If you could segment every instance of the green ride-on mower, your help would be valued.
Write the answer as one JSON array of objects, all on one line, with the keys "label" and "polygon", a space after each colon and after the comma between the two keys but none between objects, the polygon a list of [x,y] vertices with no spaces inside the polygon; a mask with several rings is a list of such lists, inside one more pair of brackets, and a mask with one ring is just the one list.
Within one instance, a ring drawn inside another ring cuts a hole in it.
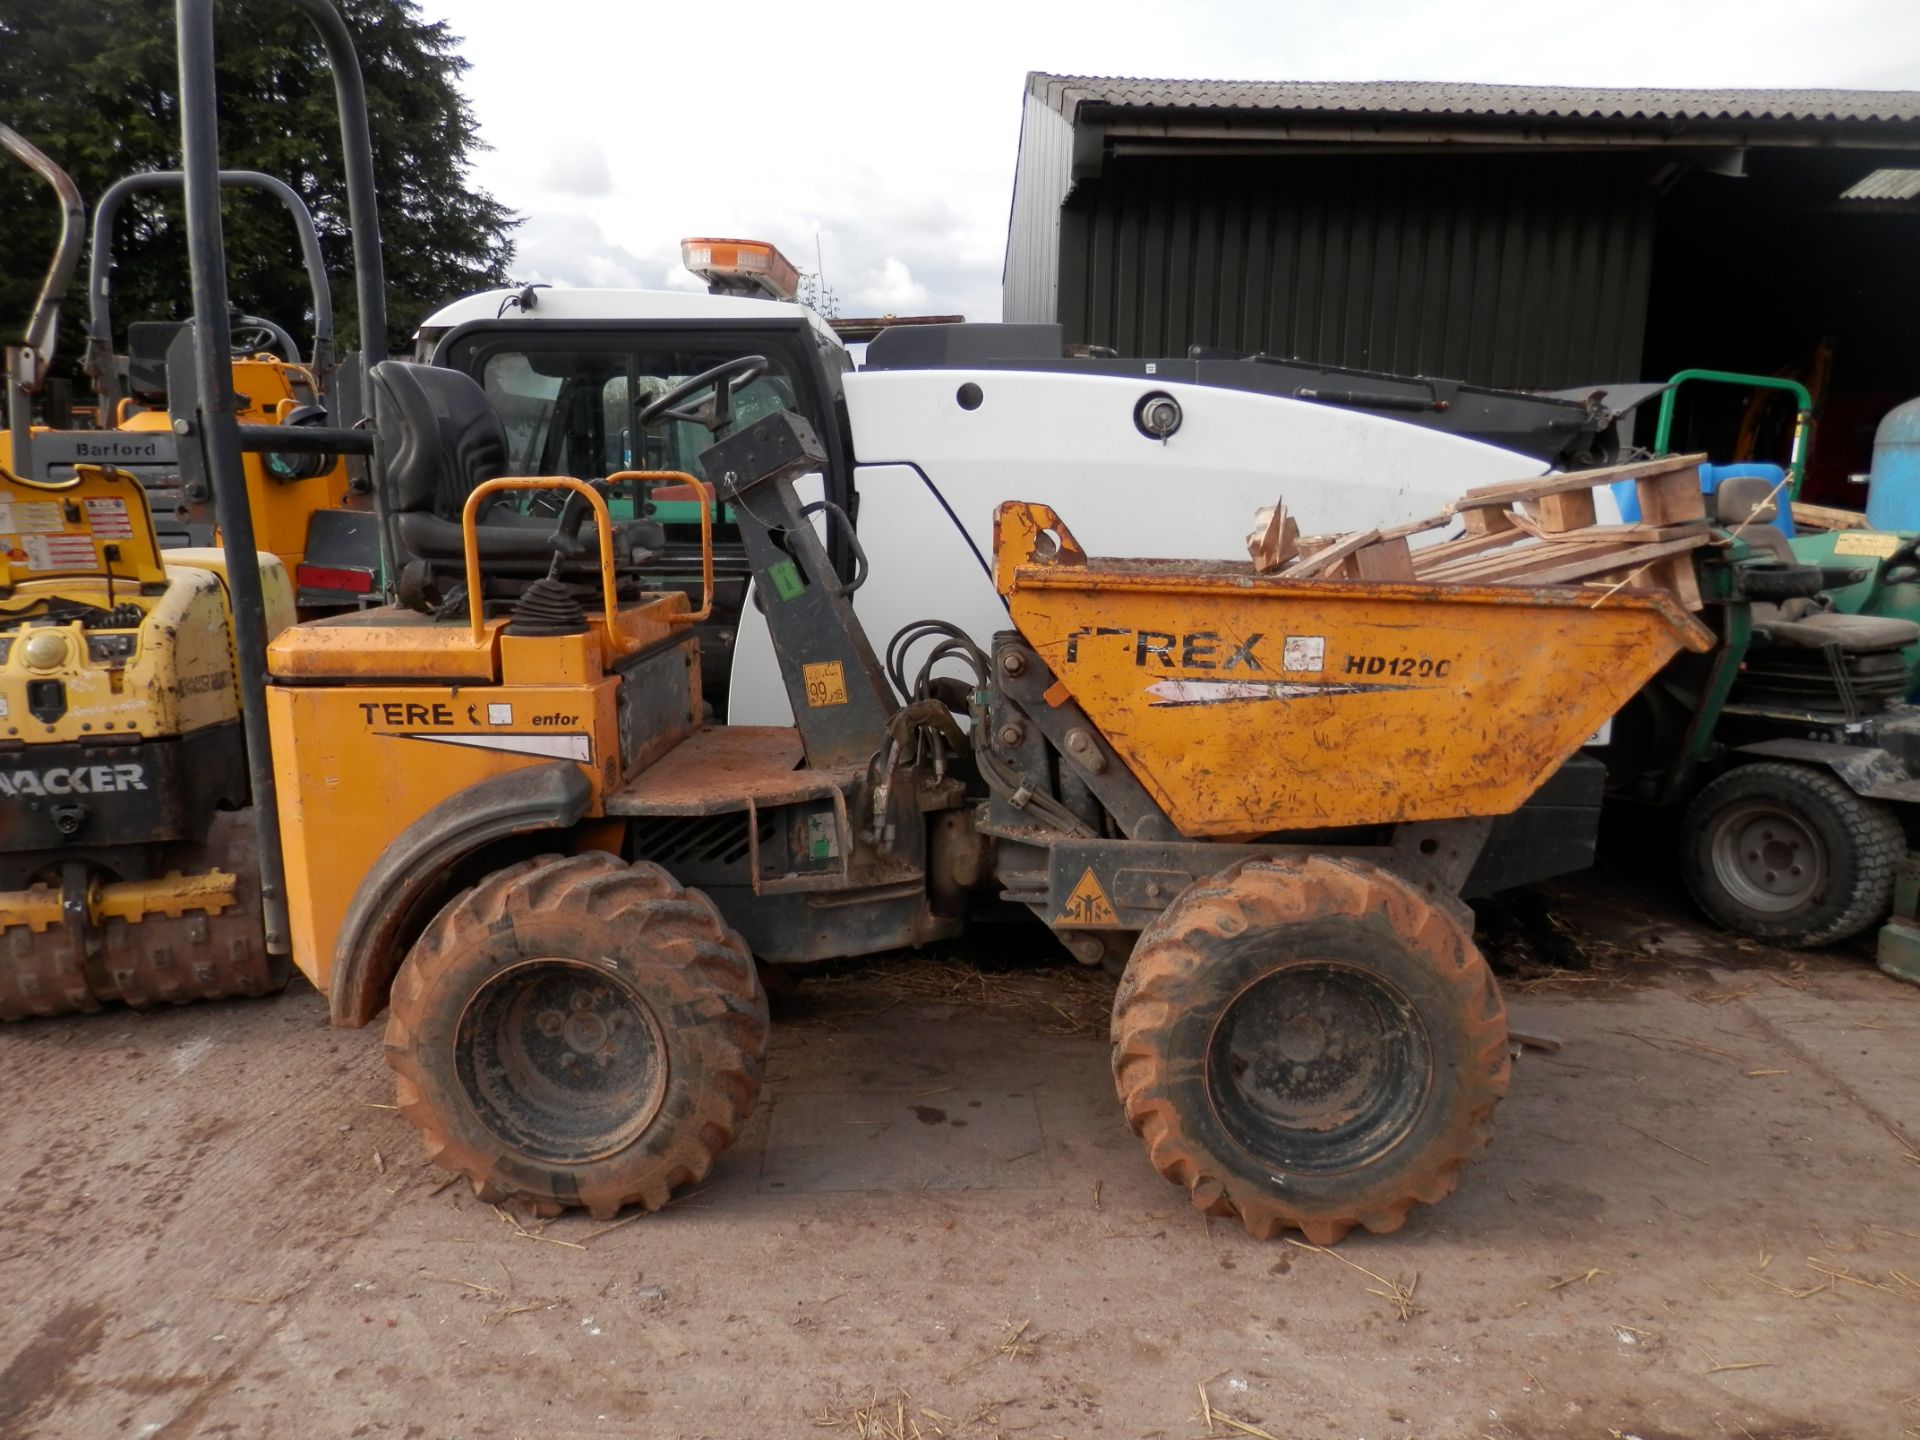
[{"label": "green ride-on mower", "polygon": [[1616,716],[1606,753],[1610,795],[1621,803],[1655,807],[1679,814],[1680,865],[1687,888],[1705,913],[1723,928],[1772,944],[1805,949],[1835,944],[1872,930],[1889,919],[1920,799],[1920,708],[1907,704],[1906,650],[1920,641],[1920,626],[1909,620],[1843,613],[1830,602],[1834,585],[1860,583],[1863,573],[1805,565],[1776,525],[1775,485],[1762,477],[1723,480],[1710,497],[1726,541],[1698,563],[1706,620],[1720,642],[1710,652],[1678,656]]}]

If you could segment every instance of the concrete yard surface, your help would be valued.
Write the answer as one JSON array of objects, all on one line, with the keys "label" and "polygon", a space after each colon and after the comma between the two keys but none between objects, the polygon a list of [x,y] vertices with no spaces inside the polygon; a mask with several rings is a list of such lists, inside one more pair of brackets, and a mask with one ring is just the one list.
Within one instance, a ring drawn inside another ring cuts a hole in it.
[{"label": "concrete yard surface", "polygon": [[982,974],[953,961],[900,961],[804,986],[777,1001],[769,1077],[752,1125],[705,1185],[654,1217],[516,1222],[429,1166],[393,1100],[378,1033],[328,1030],[319,998],[301,983],[278,999],[20,1024],[1,1032],[0,1435],[152,1437],[1204,1437],[1876,1437],[1920,1435],[1920,1157],[1907,1137],[1920,1136],[1920,995],[1852,958],[1788,962],[1670,926],[1633,973],[1551,976],[1508,985],[1512,1025],[1563,1043],[1520,1056],[1493,1146],[1450,1199],[1386,1238],[1357,1234],[1333,1251],[1251,1240],[1233,1223],[1206,1220],[1155,1175],[1118,1114],[1103,1029],[1111,982],[1073,969]]}]

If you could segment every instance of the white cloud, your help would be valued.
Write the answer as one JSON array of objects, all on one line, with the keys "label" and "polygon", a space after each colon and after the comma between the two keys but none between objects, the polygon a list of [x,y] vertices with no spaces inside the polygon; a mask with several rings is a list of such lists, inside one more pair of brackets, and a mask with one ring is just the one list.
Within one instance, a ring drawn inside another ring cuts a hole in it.
[{"label": "white cloud", "polygon": [[894,315],[922,313],[930,300],[929,288],[915,280],[908,266],[889,254],[879,267],[865,272],[850,293],[851,309],[863,315]]},{"label": "white cloud", "polygon": [[604,150],[590,138],[575,136],[566,138],[552,148],[531,178],[537,186],[552,193],[585,198],[603,197],[613,193],[613,179]]},{"label": "white cloud", "polygon": [[768,238],[806,269],[815,269],[815,238],[843,307],[911,309],[995,319],[1025,72],[1261,79],[1440,79],[1594,85],[1920,87],[1920,6],[1909,0],[1685,0],[1619,0],[1572,45],[1564,25],[1542,24],[1538,0],[1342,0],[1188,0],[1179,7],[1133,0],[978,0],[906,41],[893,0],[837,0],[796,11],[787,0],[729,0],[723,24],[710,6],[634,6],[624,0],[544,0],[534,21],[517,0],[422,0],[430,18],[448,18],[473,66],[465,80],[489,151],[476,157],[475,178],[527,218],[515,273],[577,284],[695,285],[678,271],[678,239],[691,234]]},{"label": "white cloud", "polygon": [[577,211],[535,210],[516,233],[517,247],[513,270],[516,281],[616,288],[661,288],[678,265],[678,247],[672,247],[670,256],[640,253],[613,240],[594,217]]}]

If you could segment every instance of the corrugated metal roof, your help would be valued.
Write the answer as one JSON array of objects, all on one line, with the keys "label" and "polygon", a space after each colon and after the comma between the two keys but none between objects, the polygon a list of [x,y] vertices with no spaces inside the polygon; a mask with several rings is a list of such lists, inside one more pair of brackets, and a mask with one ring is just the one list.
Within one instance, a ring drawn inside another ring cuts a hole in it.
[{"label": "corrugated metal roof", "polygon": [[1840,194],[1841,200],[1868,200],[1899,201],[1920,198],[1920,169],[1888,168],[1875,170]]},{"label": "corrugated metal roof", "polygon": [[1092,104],[1132,109],[1188,109],[1344,114],[1657,122],[1920,122],[1920,92],[1828,89],[1628,89],[1421,82],[1264,82],[1065,76],[1032,71],[1027,88],[1072,120],[1081,105]]}]

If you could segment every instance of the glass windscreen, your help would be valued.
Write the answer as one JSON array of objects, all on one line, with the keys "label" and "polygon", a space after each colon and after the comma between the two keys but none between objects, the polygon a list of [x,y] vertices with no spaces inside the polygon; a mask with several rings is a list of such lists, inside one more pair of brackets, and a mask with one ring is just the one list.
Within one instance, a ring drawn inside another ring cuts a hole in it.
[{"label": "glass windscreen", "polygon": [[[647,405],[688,379],[740,354],[737,350],[527,350],[491,352],[482,366],[481,382],[505,426],[510,449],[509,472],[520,475],[566,475],[592,480],[623,470],[680,470],[706,480],[697,458],[714,438],[702,423],[661,415],[641,428],[638,418]],[[731,393],[735,422],[740,425],[795,404],[794,380],[778,356],[770,356],[768,373]],[[712,390],[705,389],[673,407],[691,412],[709,402]]]}]

